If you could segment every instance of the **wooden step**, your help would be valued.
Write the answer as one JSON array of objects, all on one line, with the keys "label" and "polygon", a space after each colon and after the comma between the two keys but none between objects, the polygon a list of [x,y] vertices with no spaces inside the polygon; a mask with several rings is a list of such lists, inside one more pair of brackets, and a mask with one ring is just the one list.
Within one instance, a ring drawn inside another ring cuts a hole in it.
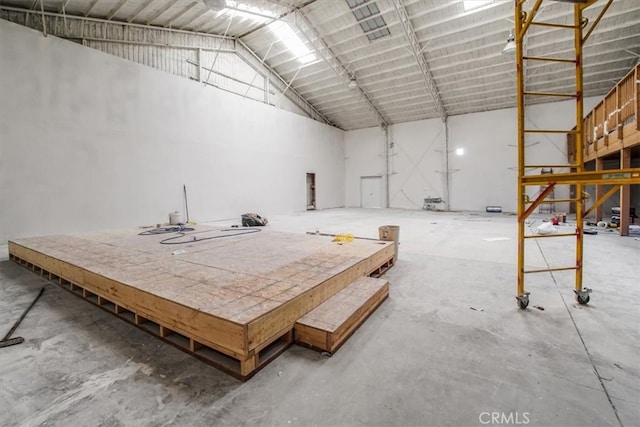
[{"label": "wooden step", "polygon": [[295,343],[299,345],[330,353],[334,353],[377,308],[389,296],[389,284],[386,280],[369,277],[360,277],[300,319],[295,323],[294,330]]}]

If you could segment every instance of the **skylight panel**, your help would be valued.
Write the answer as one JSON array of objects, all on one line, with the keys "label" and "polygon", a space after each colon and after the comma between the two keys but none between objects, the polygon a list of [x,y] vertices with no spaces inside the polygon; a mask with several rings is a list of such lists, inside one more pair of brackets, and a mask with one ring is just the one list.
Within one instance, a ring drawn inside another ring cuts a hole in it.
[{"label": "skylight panel", "polygon": [[490,4],[494,2],[494,0],[463,0],[463,7],[465,11],[469,11]]},{"label": "skylight panel", "polygon": [[379,28],[386,27],[386,24],[382,16],[376,16],[376,17],[360,22],[360,25],[365,33]]},{"label": "skylight panel", "polygon": [[272,12],[268,10],[264,10],[260,8],[235,1],[226,0],[226,9],[222,10],[226,12],[230,10],[235,16],[250,20],[256,23],[265,24],[277,18],[277,16]]},{"label": "skylight panel", "polygon": [[376,3],[369,4],[354,10],[352,12],[358,21],[360,21],[369,17],[380,13]]},{"label": "skylight panel", "polygon": [[375,2],[368,0],[346,0],[347,5],[352,9],[352,13],[367,37],[371,41],[390,35],[390,32],[384,19],[382,16],[379,8]]},{"label": "skylight panel", "polygon": [[385,37],[390,35],[390,33],[387,27],[386,27],[367,33],[367,36],[370,41],[373,41],[380,38]]},{"label": "skylight panel", "polygon": [[352,9],[366,2],[368,0],[346,0],[346,1],[350,8],[352,8]]},{"label": "skylight panel", "polygon": [[304,64],[314,61],[317,57],[307,46],[293,30],[288,24],[282,21],[277,21],[268,25],[269,29],[277,36],[280,41],[286,45],[288,49],[294,56],[297,59]]}]

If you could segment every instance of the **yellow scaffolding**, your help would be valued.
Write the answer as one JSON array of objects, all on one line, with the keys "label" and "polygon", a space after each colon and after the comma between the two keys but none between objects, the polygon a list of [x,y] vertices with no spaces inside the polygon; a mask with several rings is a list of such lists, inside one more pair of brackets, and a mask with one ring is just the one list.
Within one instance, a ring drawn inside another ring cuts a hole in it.
[{"label": "yellow scaffolding", "polygon": [[[525,290],[525,274],[571,270],[575,270],[575,292],[577,301],[581,304],[589,303],[591,289],[583,287],[583,223],[585,217],[623,185],[640,184],[640,168],[588,172],[584,171],[583,154],[584,137],[583,120],[583,75],[582,52],[584,45],[613,0],[604,0],[604,5],[593,23],[589,24],[588,19],[583,16],[583,11],[599,0],[557,0],[573,3],[573,25],[533,21],[544,0],[536,0],[528,12],[523,9],[527,0],[515,0],[515,31],[517,78],[518,160],[518,256],[517,303],[521,309],[527,309],[530,293]],[[549,97],[572,98],[576,99],[575,118],[575,129],[526,129],[525,124],[525,97]],[[542,269],[525,270],[525,240],[535,238],[562,237],[575,236],[575,265]],[[526,61],[540,61],[575,64],[575,93],[559,93],[525,91],[525,66]],[[574,164],[527,164],[525,157],[525,135],[534,133],[541,134],[574,134],[576,143],[576,155]],[[576,219],[576,233],[564,233],[544,235],[525,235],[526,218],[543,202],[568,202],[575,203]],[[575,58],[532,57],[524,55],[524,38],[532,25],[558,28],[573,32],[574,38]],[[612,190],[599,197],[589,209],[585,211],[585,185],[603,185],[613,185]],[[549,198],[555,188],[561,185],[574,185],[576,197],[562,200]],[[566,168],[572,172],[553,174],[526,174],[527,171],[544,168]],[[542,189],[535,199],[530,199],[526,192],[528,186],[535,186]]]}]

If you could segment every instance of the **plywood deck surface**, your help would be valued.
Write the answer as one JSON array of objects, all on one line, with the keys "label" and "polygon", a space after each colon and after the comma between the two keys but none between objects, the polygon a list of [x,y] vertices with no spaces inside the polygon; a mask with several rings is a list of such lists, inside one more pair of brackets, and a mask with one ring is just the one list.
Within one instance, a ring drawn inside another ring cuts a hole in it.
[{"label": "plywood deck surface", "polygon": [[203,240],[208,238],[248,232],[247,228],[226,230],[215,227],[197,227],[196,231],[181,239],[189,243],[177,245],[164,245],[159,242],[176,234],[140,236],[138,230],[14,239],[8,243],[11,255],[41,268],[131,311],[240,360],[247,358],[292,328],[295,321],[359,277],[368,275],[393,257],[393,243],[357,239],[351,243],[337,244],[328,237],[273,232],[266,230],[254,233]]}]

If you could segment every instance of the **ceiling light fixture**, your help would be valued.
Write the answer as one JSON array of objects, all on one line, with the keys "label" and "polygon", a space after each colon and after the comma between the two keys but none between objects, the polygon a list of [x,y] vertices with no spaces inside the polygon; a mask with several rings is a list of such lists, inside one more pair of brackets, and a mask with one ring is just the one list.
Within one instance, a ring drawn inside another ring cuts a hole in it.
[{"label": "ceiling light fixture", "polygon": [[513,34],[513,30],[511,30],[508,37],[507,42],[505,46],[502,51],[502,54],[512,54],[515,52],[516,48],[515,38]]},{"label": "ceiling light fixture", "polygon": [[348,84],[348,88],[353,90],[354,89],[358,88],[358,84],[355,78],[356,77],[352,77]]}]

